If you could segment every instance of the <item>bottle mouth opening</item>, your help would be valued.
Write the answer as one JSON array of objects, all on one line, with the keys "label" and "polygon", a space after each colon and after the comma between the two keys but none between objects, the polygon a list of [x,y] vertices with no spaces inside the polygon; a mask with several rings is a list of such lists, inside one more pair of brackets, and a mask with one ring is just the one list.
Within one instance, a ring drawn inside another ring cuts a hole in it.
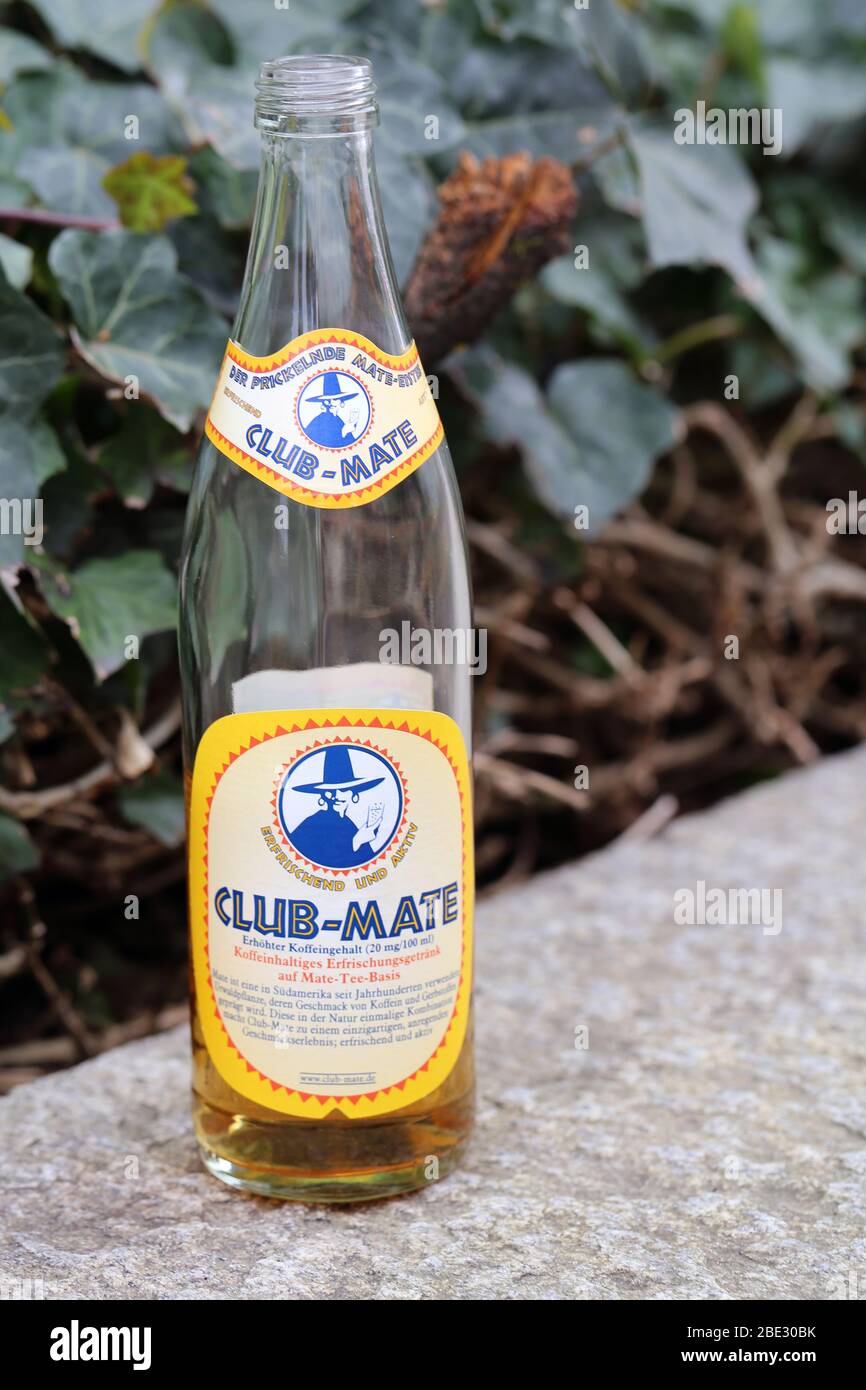
[{"label": "bottle mouth opening", "polygon": [[257,82],[256,125],[272,131],[292,128],[296,119],[351,116],[376,116],[377,110],[371,62],[366,58],[331,54],[314,54],[281,57],[263,61]]}]

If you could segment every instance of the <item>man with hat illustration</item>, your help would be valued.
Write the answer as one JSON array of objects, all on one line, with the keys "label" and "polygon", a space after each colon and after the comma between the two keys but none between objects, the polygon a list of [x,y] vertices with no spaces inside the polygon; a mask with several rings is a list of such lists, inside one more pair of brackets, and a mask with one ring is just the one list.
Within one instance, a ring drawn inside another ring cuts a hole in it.
[{"label": "man with hat illustration", "polygon": [[[362,408],[361,392],[357,389],[342,390],[340,374],[332,371],[324,373],[321,391],[316,395],[305,396],[303,403],[318,402],[323,407],[304,428],[305,433],[315,442],[325,447],[338,448],[347,442],[353,442],[362,431],[358,427]],[[350,378],[346,378],[351,388],[355,388],[355,382]]]},{"label": "man with hat illustration", "polygon": [[369,860],[374,852],[374,841],[382,826],[383,803],[368,805],[366,823],[359,826],[348,814],[349,804],[358,804],[360,796],[382,783],[385,777],[357,777],[348,748],[338,745],[327,748],[323,755],[323,772],[320,780],[292,787],[292,791],[318,796],[319,809],[299,823],[290,835],[291,842],[298,852],[315,863],[334,868],[350,868]]}]

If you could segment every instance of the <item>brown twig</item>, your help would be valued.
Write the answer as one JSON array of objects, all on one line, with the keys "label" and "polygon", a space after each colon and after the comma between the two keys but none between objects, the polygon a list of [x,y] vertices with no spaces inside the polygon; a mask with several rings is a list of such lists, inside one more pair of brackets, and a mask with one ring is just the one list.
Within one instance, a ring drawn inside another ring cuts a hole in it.
[{"label": "brown twig", "polygon": [[[0,787],[0,809],[25,820],[36,819],[48,811],[83,797],[91,796],[119,779],[114,762],[106,759],[88,772],[62,785],[48,788],[15,792]],[[181,720],[181,707],[178,699],[143,735],[146,743],[155,751],[177,733]]]},{"label": "brown twig", "polygon": [[0,221],[11,222],[25,222],[60,227],[69,227],[95,231],[107,231],[118,230],[121,226],[120,220],[100,218],[82,214],[62,212],[40,208],[0,207]]}]

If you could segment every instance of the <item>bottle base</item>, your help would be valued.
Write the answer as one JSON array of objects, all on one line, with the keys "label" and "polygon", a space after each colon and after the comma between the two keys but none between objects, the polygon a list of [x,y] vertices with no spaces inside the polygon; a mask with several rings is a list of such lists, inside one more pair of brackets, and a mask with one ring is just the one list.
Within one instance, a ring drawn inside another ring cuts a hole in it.
[{"label": "bottle base", "polygon": [[447,1176],[459,1163],[467,1141],[456,1143],[438,1158],[435,1176],[431,1174],[430,1158],[420,1158],[410,1163],[364,1172],[313,1174],[283,1170],[277,1171],[248,1166],[226,1158],[199,1144],[199,1151],[203,1165],[209,1173],[233,1189],[268,1198],[306,1203],[345,1204],[385,1199],[425,1188]]}]

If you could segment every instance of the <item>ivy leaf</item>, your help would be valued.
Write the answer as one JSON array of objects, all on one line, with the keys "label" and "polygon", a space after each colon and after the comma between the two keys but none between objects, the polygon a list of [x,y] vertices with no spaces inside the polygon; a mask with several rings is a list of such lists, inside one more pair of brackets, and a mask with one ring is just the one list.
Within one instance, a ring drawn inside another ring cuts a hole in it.
[{"label": "ivy leaf", "polygon": [[[593,530],[641,492],[649,478],[653,463],[676,444],[679,432],[678,414],[674,406],[653,388],[637,380],[625,364],[611,359],[564,363],[553,372],[546,395],[553,414],[564,427],[577,456],[580,473],[580,493],[574,503],[587,505]],[[553,501],[563,494],[557,489],[558,460],[546,459],[544,470],[545,484],[554,483]]]},{"label": "ivy leaf", "polygon": [[673,127],[634,123],[628,130],[628,142],[639,171],[643,221],[651,263],[658,268],[670,265],[720,265],[736,280],[748,281],[755,271],[746,239],[746,226],[759,201],[751,175],[735,151],[727,146],[703,146],[677,145],[673,138]]},{"label": "ivy leaf", "polygon": [[39,853],[26,828],[19,820],[0,812],[0,880],[4,881],[17,874],[25,873],[36,868],[40,861]]},{"label": "ivy leaf", "polygon": [[595,147],[612,134],[621,117],[620,109],[607,102],[602,108],[588,106],[560,111],[542,110],[468,122],[461,146],[479,158],[496,157],[519,151],[526,151],[536,158],[551,156],[567,164],[590,157]]},{"label": "ivy leaf", "polygon": [[769,105],[784,112],[783,141],[785,154],[789,156],[807,142],[818,126],[831,122],[850,122],[862,116],[866,110],[866,85],[863,80],[862,63],[858,60],[816,62],[799,57],[775,57],[768,64]]},{"label": "ivy leaf", "polygon": [[109,166],[106,160],[84,148],[46,147],[27,150],[19,160],[17,171],[26,181],[44,207],[58,211],[114,220],[116,215],[115,207],[101,185]]},{"label": "ivy leaf", "polygon": [[509,41],[519,37],[529,37],[544,43],[560,45],[568,41],[570,30],[570,13],[559,0],[533,0],[530,4],[523,0],[477,0],[478,12],[484,27],[489,33],[502,40]]},{"label": "ivy leaf", "polygon": [[571,254],[556,258],[545,267],[540,276],[541,284],[548,294],[560,303],[578,308],[587,313],[595,340],[607,344],[618,341],[633,357],[641,359],[654,344],[653,332],[634,311],[625,293],[637,287],[645,275],[645,259],[641,243],[641,228],[632,219],[608,210],[582,216],[579,224],[581,242],[586,248],[589,264],[578,269]]},{"label": "ivy leaf", "polygon": [[233,59],[232,44],[224,25],[211,10],[202,8],[195,0],[191,3],[176,0],[171,6],[161,8],[144,35],[144,59],[147,70],[169,96],[181,99],[187,83],[197,69],[211,64],[229,66]]},{"label": "ivy leaf", "polygon": [[225,161],[238,170],[254,170],[258,168],[261,152],[260,137],[252,122],[254,88],[250,74],[245,70],[202,64],[190,74],[182,96],[182,116],[189,140],[194,146],[211,145]]},{"label": "ivy leaf", "polygon": [[12,411],[26,416],[33,413],[61,376],[65,361],[64,346],[51,321],[25,296],[16,289],[0,273],[0,413]]},{"label": "ivy leaf", "polygon": [[158,153],[177,152],[183,148],[183,128],[160,92],[149,83],[111,83],[88,78],[69,63],[59,62],[49,71],[19,75],[3,95],[3,104],[12,125],[12,135],[5,138],[6,146],[15,148],[18,160],[27,149],[79,147],[114,164],[127,157],[132,147]]},{"label": "ivy leaf", "polygon": [[387,148],[377,148],[377,165],[382,191],[382,204],[390,248],[398,283],[405,283],[413,266],[425,234],[434,219],[437,205],[435,185],[426,166],[421,160],[403,158]]},{"label": "ivy leaf", "polygon": [[110,170],[102,179],[102,186],[118,205],[122,225],[139,232],[161,231],[170,219],[196,214],[197,206],[191,195],[195,185],[186,173],[187,159],[178,155],[155,156],[142,151]]},{"label": "ivy leaf", "polygon": [[196,216],[177,220],[166,230],[178,257],[178,268],[217,312],[232,320],[236,313],[244,271],[245,259],[238,241],[234,239],[209,217]]},{"label": "ivy leaf", "polygon": [[67,228],[53,241],[48,261],[72,310],[77,329],[76,344],[88,362],[107,379],[121,382],[133,375],[142,393],[152,398],[161,414],[183,432],[190,428],[197,410],[208,406],[227,339],[226,323],[206,302],[191,282],[177,271],[177,251],[166,237],[144,237],[128,231],[93,233]]},{"label": "ivy leaf", "polygon": [[[381,120],[377,132],[377,151],[383,149],[400,156],[428,156],[433,152],[440,154],[463,142],[465,131],[463,120],[449,98],[447,85],[441,76],[400,46],[393,43],[389,45],[370,45],[370,56],[373,62]],[[429,124],[432,114],[436,126]]]},{"label": "ivy leaf", "polygon": [[866,204],[841,196],[832,197],[825,192],[822,197],[826,200],[826,214],[822,228],[824,238],[843,260],[862,274],[866,274]]},{"label": "ivy leaf", "polygon": [[585,60],[601,77],[610,91],[636,102],[646,81],[649,62],[647,39],[640,14],[632,4],[624,4],[619,0],[591,0],[591,4],[579,9],[572,6],[569,14],[571,42]]},{"label": "ivy leaf", "polygon": [[363,7],[364,0],[316,0],[316,5],[294,4],[276,6],[269,0],[262,4],[238,4],[236,0],[210,0],[209,8],[218,15],[233,38],[239,67],[245,67],[254,76],[263,58],[280,53],[299,53],[316,50],[315,38],[326,45],[317,47],[319,52],[352,52],[351,47],[341,49],[339,39],[348,37],[341,30],[342,21]]},{"label": "ivy leaf", "polygon": [[573,523],[577,506],[588,508],[589,525],[584,530],[594,532],[644,489],[653,461],[669,450],[677,440],[678,418],[675,408],[652,388],[638,381],[622,362],[607,360],[566,363],[555,369],[546,396],[527,372],[483,348],[464,354],[453,367],[479,405],[487,436],[497,444],[515,446],[522,451],[526,472],[536,494],[551,513]]},{"label": "ivy leaf", "polygon": [[809,258],[801,248],[780,239],[766,237],[758,249],[754,276],[743,295],[771,326],[793,356],[804,379],[818,390],[839,390],[845,386],[850,376],[850,352],[866,340],[866,316],[863,309],[861,278],[843,268],[814,275]]},{"label": "ivy leaf", "polygon": [[34,567],[45,599],[52,611],[67,623],[89,659],[99,679],[104,679],[122,666],[127,659],[125,647],[128,637],[142,639],[151,634],[173,629],[176,623],[176,585],[161,556],[155,551],[132,550],[113,557],[88,560],[74,571],[67,571],[46,556],[35,556]]},{"label": "ivy leaf", "polygon": [[5,87],[20,71],[32,71],[50,69],[54,60],[51,54],[40,44],[30,37],[4,26],[2,47],[0,47],[0,87]]},{"label": "ivy leaf", "polygon": [[758,16],[753,6],[743,3],[731,5],[724,16],[721,26],[720,35],[725,56],[749,77],[756,91],[762,98],[766,99],[764,64]]},{"label": "ivy leaf", "polygon": [[143,829],[162,845],[172,848],[182,843],[185,835],[185,810],[182,780],[166,771],[158,771],[121,790],[117,798],[122,815],[127,822]]},{"label": "ivy leaf", "polygon": [[102,0],[30,0],[49,28],[65,48],[84,49],[105,59],[125,71],[134,71],[142,65],[138,49],[138,38],[146,19],[157,7],[157,0],[124,0],[122,5],[108,5]]},{"label": "ivy leaf", "polygon": [[142,404],[127,414],[118,433],[110,437],[103,446],[98,457],[99,464],[110,474],[113,486],[129,508],[143,509],[151,500],[156,482],[188,492],[191,471],[188,451],[178,447],[178,434],[154,411]]},{"label": "ivy leaf", "polygon": [[42,543],[43,510],[39,496],[41,485],[46,479],[65,468],[66,461],[54,432],[44,420],[38,419],[29,421],[9,414],[0,416],[0,498],[5,499],[9,507],[16,505],[21,508],[20,515],[28,530],[27,539],[20,527],[16,530],[4,527],[0,537],[0,568],[21,566],[32,546]]},{"label": "ivy leaf", "polygon": [[33,263],[33,252],[31,248],[14,240],[0,232],[0,269],[10,285],[17,290],[23,290],[30,281]]},{"label": "ivy leaf", "polygon": [[210,147],[205,147],[194,152],[189,161],[189,168],[198,190],[198,200],[202,213],[214,218],[223,229],[234,230],[248,228],[251,221],[256,192],[257,174],[255,170],[237,170]]},{"label": "ivy leaf", "polygon": [[3,653],[3,660],[0,664],[0,700],[5,701],[19,691],[25,691],[38,681],[49,666],[49,650],[43,634],[35,625],[12,588],[0,583],[0,649]]}]

